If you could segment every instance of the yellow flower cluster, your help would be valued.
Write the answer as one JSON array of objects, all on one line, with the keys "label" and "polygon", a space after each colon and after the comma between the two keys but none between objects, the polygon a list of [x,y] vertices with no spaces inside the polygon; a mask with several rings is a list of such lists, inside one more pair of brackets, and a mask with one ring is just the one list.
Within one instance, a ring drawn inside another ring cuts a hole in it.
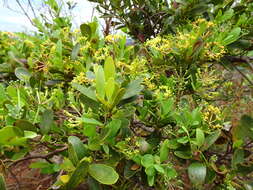
[{"label": "yellow flower cluster", "polygon": [[120,148],[120,151],[130,159],[131,159],[136,155],[140,153],[139,146],[140,148],[140,144],[137,140],[136,142],[136,138],[126,138],[125,141],[125,148]]},{"label": "yellow flower cluster", "polygon": [[149,90],[153,90],[157,88],[156,85],[151,81],[153,80],[147,77],[145,77],[143,81],[143,82],[147,87]]},{"label": "yellow flower cluster", "polygon": [[207,64],[203,65],[202,64],[202,68],[197,70],[197,75],[196,75],[199,86],[199,88],[196,88],[195,91],[201,95],[203,97],[210,100],[217,98],[220,94],[219,92],[214,89],[218,88],[219,83],[218,82],[220,78],[220,76],[218,72],[217,74],[217,69],[210,69],[208,64],[206,65]]},{"label": "yellow flower cluster", "polygon": [[163,98],[167,98],[172,97],[173,93],[172,92],[168,87],[169,86],[165,86],[164,85],[160,86],[157,90],[156,89],[154,95],[158,97],[162,96]]},{"label": "yellow flower cluster", "polygon": [[111,43],[113,43],[117,41],[118,40],[123,38],[123,36],[121,35],[113,34],[115,35],[109,34],[111,35],[107,35],[105,38],[105,41]]},{"label": "yellow flower cluster", "polygon": [[79,75],[78,75],[71,81],[74,83],[82,84],[87,83],[91,83],[92,81],[92,80],[87,78],[84,72],[80,72]]},{"label": "yellow flower cluster", "polygon": [[215,23],[210,21],[208,21],[202,18],[200,18],[193,23],[196,27],[197,26],[202,23],[206,24],[208,28],[215,26]]},{"label": "yellow flower cluster", "polygon": [[218,124],[222,121],[221,115],[221,112],[219,108],[212,105],[208,105],[205,110],[203,114],[203,118],[204,120],[210,127],[214,129],[218,129],[222,128],[222,125]]},{"label": "yellow flower cluster", "polygon": [[204,56],[208,58],[210,59],[208,60],[217,60],[221,58],[226,52],[225,47],[217,42],[209,42],[205,44],[204,52]]},{"label": "yellow flower cluster", "polygon": [[146,42],[146,46],[149,47],[150,47],[160,52],[165,55],[169,53],[172,50],[173,44],[170,39],[164,38],[162,38],[159,36]]},{"label": "yellow flower cluster", "polygon": [[213,42],[213,39],[217,36],[217,32],[211,29],[215,25],[213,22],[207,21],[204,19],[199,19],[194,22],[192,30],[178,30],[175,35],[168,35],[164,37],[159,36],[146,42],[146,46],[154,50],[158,51],[161,55],[165,56],[172,55],[180,55],[187,60],[194,55],[194,58],[197,54],[199,60],[216,60],[221,58],[226,52],[224,46],[217,42]]},{"label": "yellow flower cluster", "polygon": [[105,60],[109,55],[110,57],[110,50],[108,46],[105,47],[101,48],[100,48],[96,51],[95,52],[93,57],[97,63],[98,62]]}]

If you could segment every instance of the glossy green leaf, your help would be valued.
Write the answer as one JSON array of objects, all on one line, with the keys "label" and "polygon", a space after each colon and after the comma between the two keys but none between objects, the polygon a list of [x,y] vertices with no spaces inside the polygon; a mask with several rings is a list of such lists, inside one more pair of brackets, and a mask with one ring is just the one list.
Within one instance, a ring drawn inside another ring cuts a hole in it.
[{"label": "glossy green leaf", "polygon": [[147,176],[149,186],[153,186],[154,185],[155,177],[156,176]]},{"label": "glossy green leaf", "polygon": [[115,82],[113,78],[112,77],[108,79],[106,83],[105,91],[107,99],[111,105],[113,102],[112,103],[112,98],[115,88]]},{"label": "glossy green leaf", "polygon": [[103,68],[100,66],[98,66],[96,73],[95,71],[96,79],[96,88],[97,96],[98,96],[102,99],[104,99],[105,93],[105,77]]},{"label": "glossy green leaf", "polygon": [[143,88],[143,86],[141,86],[141,84],[142,80],[138,79],[137,80],[131,81],[126,87],[126,91],[123,97],[123,99],[126,99],[136,95],[139,95],[140,91],[141,92]]},{"label": "glossy green leaf", "polygon": [[162,111],[162,115],[164,115],[164,116],[168,114],[170,111],[171,113],[174,103],[174,102],[173,98],[169,98],[168,100],[164,101],[161,102]]},{"label": "glossy green leaf", "polygon": [[22,81],[29,81],[29,80],[32,75],[26,68],[21,67],[17,67],[15,70],[15,73],[16,77]]},{"label": "glossy green leaf", "polygon": [[234,42],[239,39],[241,31],[241,28],[239,27],[237,27],[233,29],[223,41],[224,46],[225,45],[228,45]]},{"label": "glossy green leaf", "polygon": [[178,157],[184,159],[190,159],[192,156],[190,152],[188,151],[175,151],[174,154]]},{"label": "glossy green leaf", "polygon": [[63,70],[63,66],[65,66],[61,63],[63,63],[63,47],[62,40],[58,40],[58,42],[56,44],[56,48],[54,58],[53,56],[52,60],[54,63],[54,65],[57,69],[62,70]]},{"label": "glossy green leaf", "polygon": [[92,32],[91,27],[87,24],[84,24],[80,25],[81,34],[84,36],[86,36],[90,38],[92,34]]},{"label": "glossy green leaf", "polygon": [[121,126],[121,120],[117,119],[115,119],[111,121],[104,129],[104,135],[102,135],[101,143],[105,141],[109,143],[110,144],[115,144],[115,138]]},{"label": "glossy green leaf", "polygon": [[1,129],[0,130],[0,144],[3,145],[24,145],[26,142],[26,138],[22,138],[24,135],[23,131],[16,127],[8,126]]},{"label": "glossy green leaf", "polygon": [[83,133],[85,136],[92,137],[96,136],[97,132],[96,131],[96,125],[90,124],[85,124],[84,127]]},{"label": "glossy green leaf", "polygon": [[72,162],[76,165],[77,165],[77,164],[86,154],[87,153],[83,143],[78,137],[74,136],[70,136],[69,138],[68,136],[68,143],[69,157]]},{"label": "glossy green leaf", "polygon": [[233,137],[235,140],[239,140],[241,139],[243,140],[248,137],[252,139],[253,139],[253,118],[247,115],[243,115],[240,120],[240,122],[238,126],[234,127],[232,131]]},{"label": "glossy green leaf", "polygon": [[164,168],[160,165],[159,164],[155,164],[154,167],[156,170],[157,171],[162,174],[166,173],[165,172]]},{"label": "glossy green leaf", "polygon": [[45,110],[42,115],[41,120],[39,125],[40,127],[41,132],[44,134],[46,134],[50,131],[53,124],[54,114],[52,110]]},{"label": "glossy green leaf", "polygon": [[147,168],[153,165],[154,163],[154,159],[153,155],[149,154],[147,154],[143,156],[141,160],[142,167],[143,165],[146,169]]},{"label": "glossy green leaf", "polygon": [[120,88],[122,89],[118,89],[118,91],[113,94],[113,98],[112,102],[114,103],[111,104],[111,108],[113,108],[120,102],[124,95],[126,91],[124,88]]},{"label": "glossy green leaf", "polygon": [[221,132],[220,130],[216,130],[216,131],[212,133],[205,138],[204,144],[201,148],[202,151],[207,150],[210,146],[214,144],[215,142],[219,137],[221,133]]},{"label": "glossy green leaf", "polygon": [[232,9],[230,9],[226,11],[222,16],[220,21],[223,22],[231,18],[234,14],[234,10]]},{"label": "glossy green leaf", "polygon": [[193,184],[198,185],[202,184],[204,183],[207,171],[207,170],[206,166],[202,163],[201,163],[195,162],[197,163],[192,163],[188,168],[188,174],[189,178]]},{"label": "glossy green leaf", "polygon": [[148,176],[155,176],[156,172],[156,170],[154,166],[152,165],[150,166],[146,168],[145,167],[145,172],[147,175]]},{"label": "glossy green leaf", "polygon": [[100,122],[95,119],[92,118],[82,117],[82,122],[85,124],[95,125],[99,126],[103,126],[103,123]]},{"label": "glossy green leaf", "polygon": [[108,57],[107,57],[105,61],[104,68],[105,80],[108,81],[110,77],[111,78],[115,79],[115,72],[116,74],[115,68],[114,61],[112,57],[110,56]]},{"label": "glossy green leaf", "polygon": [[167,166],[165,169],[165,174],[169,179],[173,179],[177,177],[177,173],[175,169],[171,167]]},{"label": "glossy green leaf", "polygon": [[168,143],[169,145],[169,140],[167,139],[161,144],[160,151],[160,161],[163,162],[167,160],[168,160],[169,150]]},{"label": "glossy green leaf", "polygon": [[71,176],[68,182],[65,186],[66,190],[73,190],[73,188],[74,188],[84,181],[86,176],[88,172],[89,162],[87,162],[86,158],[85,158],[80,161],[80,162],[77,166],[75,170]]},{"label": "glossy green leaf", "polygon": [[37,131],[37,128],[30,122],[26,120],[17,120],[14,125],[24,131],[26,130],[27,131]]},{"label": "glossy green leaf", "polygon": [[204,144],[205,140],[205,136],[203,131],[201,129],[197,128],[196,131],[196,141],[198,146],[200,147]]},{"label": "glossy green leaf", "polygon": [[89,167],[89,173],[92,177],[98,181],[103,184],[110,185],[115,184],[117,181],[119,177],[119,176],[115,170],[111,167],[103,164],[91,164]]},{"label": "glossy green leaf", "polygon": [[232,160],[231,164],[234,169],[236,169],[236,165],[244,162],[244,150],[242,149],[237,149],[233,154]]},{"label": "glossy green leaf", "polygon": [[76,83],[73,83],[72,85],[73,87],[84,95],[91,99],[95,101],[97,101],[96,95],[94,90],[89,89],[91,88],[86,88],[86,87]]}]

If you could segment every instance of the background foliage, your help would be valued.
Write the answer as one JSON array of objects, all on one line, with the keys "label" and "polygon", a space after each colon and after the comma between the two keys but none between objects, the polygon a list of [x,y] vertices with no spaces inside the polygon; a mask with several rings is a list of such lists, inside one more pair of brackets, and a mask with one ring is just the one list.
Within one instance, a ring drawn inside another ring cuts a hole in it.
[{"label": "background foliage", "polygon": [[[39,30],[33,34],[0,32],[0,146],[1,166],[0,185],[1,189],[7,188],[3,177],[19,163],[32,159],[37,159],[29,168],[39,168],[42,173],[52,175],[53,182],[49,188],[71,190],[83,183],[91,189],[252,189],[252,156],[253,140],[252,95],[252,49],[253,3],[249,1],[174,1],[170,3],[166,1],[96,1],[99,10],[109,26],[121,28],[125,35],[101,34],[97,20],[82,24],[79,29],[71,29],[71,17],[60,15],[61,9],[55,0],[46,1],[54,17],[49,22],[38,16],[33,22]],[[133,45],[126,42],[129,36],[136,40]],[[40,153],[33,151],[40,148]]]}]

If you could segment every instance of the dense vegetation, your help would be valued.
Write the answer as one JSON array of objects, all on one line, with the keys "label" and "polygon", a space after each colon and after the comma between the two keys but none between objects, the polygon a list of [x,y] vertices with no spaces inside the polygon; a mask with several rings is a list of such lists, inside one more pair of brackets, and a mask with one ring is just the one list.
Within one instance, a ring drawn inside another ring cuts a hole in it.
[{"label": "dense vegetation", "polygon": [[[0,190],[7,188],[4,179],[14,166],[22,162],[33,159],[30,168],[39,168],[42,173],[52,175],[53,183],[49,189],[71,190],[83,183],[90,189],[242,189],[249,190],[253,189],[253,101],[252,97],[253,63],[253,4],[251,0],[234,1],[204,0],[175,1],[171,3],[161,0],[141,0],[131,1],[105,0],[91,1],[97,3],[98,9],[106,21],[106,30],[102,36],[97,21],[82,24],[79,29],[72,29],[70,17],[61,16],[61,7],[55,0],[49,0],[45,3],[50,7],[53,18],[50,23],[37,17],[33,22],[39,30],[34,34],[0,32],[0,167]],[[110,28],[116,26],[126,34],[116,35],[110,34]],[[127,43],[127,37],[135,39],[134,43]]]}]

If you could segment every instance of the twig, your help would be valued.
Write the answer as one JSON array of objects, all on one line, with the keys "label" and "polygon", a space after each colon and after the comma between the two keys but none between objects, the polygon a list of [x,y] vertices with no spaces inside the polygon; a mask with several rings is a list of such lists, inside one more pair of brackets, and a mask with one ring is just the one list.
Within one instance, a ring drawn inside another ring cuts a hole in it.
[{"label": "twig", "polygon": [[243,72],[239,71],[241,70],[239,69],[235,66],[233,64],[233,67],[246,79],[253,87],[253,82],[249,79],[247,75],[246,76]]},{"label": "twig", "polygon": [[27,160],[33,159],[37,159],[39,158],[47,160],[49,158],[55,155],[68,149],[68,146],[65,146],[65,147],[58,149],[56,149],[56,150],[44,155],[33,155],[25,157],[15,161],[9,165],[9,167],[17,164],[20,162]]},{"label": "twig", "polygon": [[24,14],[28,19],[33,26],[34,24],[32,20],[25,10],[23,6],[22,5],[19,0],[16,0],[17,3],[23,12]]},{"label": "twig", "polygon": [[[67,145],[63,147],[55,150],[44,155],[39,155],[41,154],[36,155],[32,155],[22,158],[11,163],[9,166],[10,167],[19,163],[20,162],[27,160],[34,159],[44,159],[50,162],[49,159],[51,157],[68,149],[68,146]],[[87,142],[87,139],[85,139],[81,141],[84,143]]]}]

